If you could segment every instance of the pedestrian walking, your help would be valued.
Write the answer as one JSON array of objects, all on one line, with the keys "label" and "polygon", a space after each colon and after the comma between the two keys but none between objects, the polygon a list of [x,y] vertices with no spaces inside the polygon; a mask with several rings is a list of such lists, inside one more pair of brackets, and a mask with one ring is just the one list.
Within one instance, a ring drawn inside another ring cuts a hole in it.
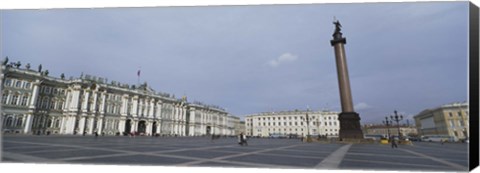
[{"label": "pedestrian walking", "polygon": [[243,146],[243,132],[239,134],[238,137],[238,144],[242,146]]},{"label": "pedestrian walking", "polygon": [[248,145],[247,140],[247,136],[246,135],[242,133],[242,139],[243,145],[244,143],[247,147]]},{"label": "pedestrian walking", "polygon": [[392,136],[391,139],[391,147],[394,148],[398,148],[398,147],[394,138]]}]

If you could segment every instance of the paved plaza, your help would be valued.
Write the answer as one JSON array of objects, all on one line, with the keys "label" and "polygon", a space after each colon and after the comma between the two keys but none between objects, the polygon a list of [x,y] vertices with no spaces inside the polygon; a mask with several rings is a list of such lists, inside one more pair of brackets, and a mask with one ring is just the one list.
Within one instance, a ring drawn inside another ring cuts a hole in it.
[{"label": "paved plaza", "polygon": [[139,137],[132,138],[121,136],[100,136],[96,138],[91,136],[3,136],[2,141],[2,162],[43,163],[62,163],[128,165],[195,166],[219,167],[280,168],[325,169],[374,170],[410,170],[433,171],[468,171],[468,145],[460,143],[448,143],[444,144],[424,142],[416,142],[412,146],[399,144],[399,148],[393,149],[388,145],[380,144],[338,144],[304,143],[297,139],[249,139],[248,146],[238,146],[236,138],[223,138],[212,140],[207,137]]}]

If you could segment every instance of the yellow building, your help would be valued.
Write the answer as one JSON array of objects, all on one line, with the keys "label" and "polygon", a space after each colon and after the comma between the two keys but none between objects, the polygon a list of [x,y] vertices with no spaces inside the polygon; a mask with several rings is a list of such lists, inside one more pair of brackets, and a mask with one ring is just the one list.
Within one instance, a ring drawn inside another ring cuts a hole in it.
[{"label": "yellow building", "polygon": [[465,102],[461,103],[455,103],[443,105],[439,107],[431,109],[427,109],[414,116],[415,122],[419,135],[446,135],[450,136],[455,137],[456,140],[461,139],[466,139],[469,135],[469,124],[468,103]]}]

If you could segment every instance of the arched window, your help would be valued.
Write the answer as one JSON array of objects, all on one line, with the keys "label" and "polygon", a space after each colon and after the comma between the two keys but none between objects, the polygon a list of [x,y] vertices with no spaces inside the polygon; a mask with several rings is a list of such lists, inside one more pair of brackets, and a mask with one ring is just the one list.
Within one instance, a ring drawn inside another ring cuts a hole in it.
[{"label": "arched window", "polygon": [[49,109],[54,109],[55,107],[55,100],[52,99],[50,102]]},{"label": "arched window", "polygon": [[41,108],[46,109],[48,106],[48,97],[44,97],[42,101]]},{"label": "arched window", "polygon": [[2,95],[2,104],[7,104],[7,100],[9,93],[9,91],[5,91]]},{"label": "arched window", "polygon": [[17,104],[19,96],[16,94],[14,94],[10,102],[10,104],[15,105]]},{"label": "arched window", "polygon": [[13,122],[13,118],[12,117],[8,117],[6,118],[6,122],[5,126],[7,127],[11,127]]},{"label": "arched window", "polygon": [[58,103],[57,108],[57,109],[62,110],[63,108],[63,101],[58,101],[60,102],[56,102]]},{"label": "arched window", "polygon": [[21,81],[17,81],[15,86],[19,88],[22,86],[22,82]]},{"label": "arched window", "polygon": [[16,127],[21,127],[23,123],[23,118],[21,117],[17,119]]},{"label": "arched window", "polygon": [[21,106],[26,106],[28,101],[28,95],[23,95],[21,101]]},{"label": "arched window", "polygon": [[48,119],[46,127],[52,127],[53,123],[52,125],[52,119]]},{"label": "arched window", "polygon": [[59,128],[60,126],[60,119],[57,119],[55,122],[55,128]]},{"label": "arched window", "polygon": [[6,79],[5,82],[5,86],[11,86],[12,82],[12,80],[10,79]]}]

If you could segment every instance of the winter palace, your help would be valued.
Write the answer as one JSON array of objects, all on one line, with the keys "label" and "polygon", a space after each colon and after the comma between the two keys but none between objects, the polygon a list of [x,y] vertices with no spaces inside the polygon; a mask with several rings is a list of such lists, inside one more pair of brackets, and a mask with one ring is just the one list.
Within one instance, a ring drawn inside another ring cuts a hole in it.
[{"label": "winter palace", "polygon": [[8,58],[1,64],[2,94],[1,108],[2,118],[2,133],[37,134],[48,134],[89,135],[93,134],[114,135],[122,135],[134,132],[139,134],[150,135],[163,135],[196,136],[213,134],[220,135],[234,135],[240,133],[235,129],[239,127],[240,118],[231,115],[223,109],[217,106],[209,105],[198,102],[188,102],[186,97],[179,99],[169,94],[155,91],[145,83],[139,86],[124,84],[114,81],[109,81],[104,78],[83,74],[79,77],[66,79],[63,73],[60,77],[48,76],[48,70],[42,70],[41,64],[36,70],[31,69],[29,63],[22,68],[20,62],[8,64]]}]

